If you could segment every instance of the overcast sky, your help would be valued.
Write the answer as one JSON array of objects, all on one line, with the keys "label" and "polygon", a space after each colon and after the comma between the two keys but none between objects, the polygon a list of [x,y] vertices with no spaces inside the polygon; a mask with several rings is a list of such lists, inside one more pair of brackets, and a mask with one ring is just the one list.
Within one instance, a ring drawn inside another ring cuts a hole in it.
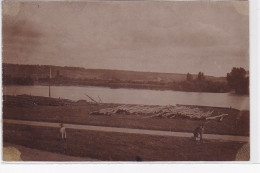
[{"label": "overcast sky", "polygon": [[208,75],[219,76],[224,76],[234,67],[243,67],[248,70],[249,66],[249,27],[248,2],[117,2],[49,2],[3,3],[3,62],[21,64],[40,64],[64,66],[76,66],[89,68],[165,72],[174,73],[197,73],[201,71]]}]

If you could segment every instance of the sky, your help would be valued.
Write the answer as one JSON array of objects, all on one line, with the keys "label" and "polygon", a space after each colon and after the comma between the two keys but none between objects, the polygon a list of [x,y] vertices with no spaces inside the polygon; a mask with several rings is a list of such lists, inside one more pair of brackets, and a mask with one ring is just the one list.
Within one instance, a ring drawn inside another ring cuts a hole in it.
[{"label": "sky", "polygon": [[206,75],[219,76],[225,76],[234,67],[242,67],[249,70],[249,10],[247,1],[237,2],[233,1],[219,2],[166,2],[147,1],[137,2],[124,2],[112,1],[110,2],[3,2],[3,51],[2,55],[4,63],[23,64],[32,64],[66,66],[82,67],[90,69],[110,69],[140,71],[175,73],[191,73],[196,74],[201,71]]}]

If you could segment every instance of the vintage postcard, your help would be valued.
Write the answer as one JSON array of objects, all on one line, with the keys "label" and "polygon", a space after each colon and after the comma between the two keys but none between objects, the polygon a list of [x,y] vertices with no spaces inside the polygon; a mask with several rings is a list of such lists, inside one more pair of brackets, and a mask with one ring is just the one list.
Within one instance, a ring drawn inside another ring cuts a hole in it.
[{"label": "vintage postcard", "polygon": [[250,146],[249,65],[249,1],[98,1],[86,2],[2,1],[2,62],[3,74],[2,78],[3,88],[3,161],[82,161],[86,162],[123,161],[143,162],[148,161],[250,161]]}]

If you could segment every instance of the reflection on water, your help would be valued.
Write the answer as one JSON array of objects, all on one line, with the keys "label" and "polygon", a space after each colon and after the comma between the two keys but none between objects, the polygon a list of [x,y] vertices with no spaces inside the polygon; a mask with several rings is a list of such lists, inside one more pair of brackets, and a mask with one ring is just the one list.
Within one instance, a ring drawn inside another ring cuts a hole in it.
[{"label": "reflection on water", "polygon": [[[242,110],[249,110],[249,96],[243,96],[227,93],[207,93],[191,92],[169,91],[146,90],[140,89],[114,89],[102,87],[88,87],[66,86],[51,86],[51,96],[55,98],[63,98],[73,100],[82,100],[82,99],[90,101],[90,99],[86,97],[85,93],[98,101],[100,96],[102,102],[107,103],[137,104],[156,105],[173,105],[177,104],[198,105],[207,106],[226,107],[230,107],[236,108]],[[37,96],[43,96],[48,97],[48,86],[4,86],[4,94],[9,95],[18,95],[25,94]]]}]

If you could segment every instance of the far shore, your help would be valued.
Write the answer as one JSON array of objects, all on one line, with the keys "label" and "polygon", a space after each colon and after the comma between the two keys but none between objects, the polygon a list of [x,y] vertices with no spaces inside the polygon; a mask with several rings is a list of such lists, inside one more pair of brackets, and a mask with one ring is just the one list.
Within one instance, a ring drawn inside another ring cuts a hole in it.
[{"label": "far shore", "polygon": [[[102,87],[114,89],[118,89],[122,88],[127,89],[140,89],[151,90],[168,91],[172,91],[189,92],[193,92],[212,93],[228,93],[233,91],[227,90],[221,90],[215,91],[199,89],[200,88],[194,89],[185,89],[177,88],[178,84],[174,85],[170,83],[166,83],[154,82],[152,84],[148,83],[143,83],[127,82],[123,81],[119,82],[98,80],[99,81],[94,81],[90,80],[90,82],[86,82],[82,83],[83,82],[57,83],[51,83],[51,86],[74,86],[83,87],[85,86]],[[18,86],[49,86],[49,82],[41,83],[37,82],[37,83],[25,85],[15,85]],[[8,86],[10,85],[15,86],[12,84],[3,84],[3,86]]]}]

